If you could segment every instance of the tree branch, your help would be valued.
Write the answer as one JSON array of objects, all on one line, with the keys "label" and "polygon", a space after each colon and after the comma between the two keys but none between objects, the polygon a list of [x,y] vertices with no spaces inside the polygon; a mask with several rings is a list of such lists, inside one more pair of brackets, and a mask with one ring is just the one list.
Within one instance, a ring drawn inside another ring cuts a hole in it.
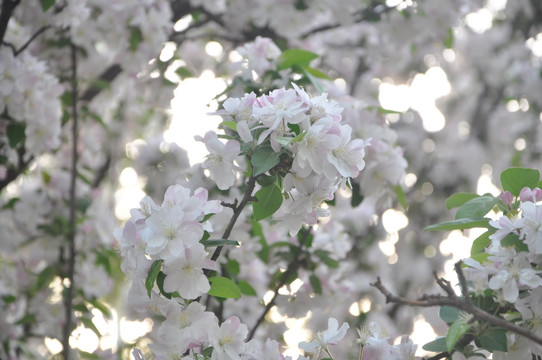
[{"label": "tree branch", "polygon": [[76,252],[75,245],[76,223],[76,189],[77,167],[78,155],[77,151],[78,145],[78,126],[77,99],[77,57],[75,44],[70,44],[72,67],[72,96],[73,100],[72,105],[72,148],[71,171],[69,198],[69,232],[67,240],[68,242],[68,259],[67,268],[64,276],[68,281],[66,292],[64,299],[65,321],[62,340],[63,350],[63,360],[70,360],[70,350],[69,340],[72,330],[72,325],[74,289],[74,282],[75,260]]},{"label": "tree branch", "polygon": [[472,315],[477,320],[486,322],[495,326],[522,336],[542,346],[542,338],[538,336],[527,328],[521,327],[489,313],[477,307],[471,302],[469,298],[464,275],[461,269],[461,262],[458,262],[455,266],[463,293],[464,297],[458,297],[448,281],[441,278],[437,278],[437,283],[447,294],[447,296],[437,295],[430,295],[424,294],[419,300],[412,300],[394,295],[383,285],[379,276],[376,282],[369,284],[381,292],[386,297],[386,303],[393,303],[403,305],[420,307],[449,306],[462,310]]},{"label": "tree branch", "polygon": [[291,275],[300,267],[301,263],[299,260],[299,256],[307,238],[310,233],[311,233],[312,227],[309,227],[303,235],[303,237],[299,245],[296,249],[296,252],[286,271],[281,274],[281,279],[279,283],[275,288],[273,297],[266,306],[264,310],[258,319],[248,335],[247,340],[248,341],[252,339],[257,329],[261,324],[265,318],[267,314],[273,306],[278,295],[279,290],[285,285]]},{"label": "tree branch", "polygon": [[41,34],[51,27],[52,26],[48,25],[42,27],[35,32],[25,44],[22,45],[18,50],[14,51],[14,56],[18,56],[21,53]]},{"label": "tree branch", "polygon": [[[251,176],[248,180],[244,195],[239,205],[235,206],[233,214],[222,236],[222,239],[228,239],[238,218],[245,207],[250,201],[254,201],[254,197],[252,196],[255,186],[258,176]],[[211,260],[215,261],[219,257],[222,250],[224,246],[218,246],[211,257]]]},{"label": "tree branch", "polygon": [[0,14],[0,44],[4,43],[4,39],[8,24],[14,10],[20,2],[20,0],[3,0]]}]

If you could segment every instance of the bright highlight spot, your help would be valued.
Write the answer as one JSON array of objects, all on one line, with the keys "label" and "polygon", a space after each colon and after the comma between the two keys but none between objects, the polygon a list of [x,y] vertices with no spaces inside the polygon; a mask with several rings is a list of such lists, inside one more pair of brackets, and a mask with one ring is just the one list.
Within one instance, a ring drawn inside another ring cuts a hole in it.
[{"label": "bright highlight spot", "polygon": [[403,212],[392,209],[388,209],[383,213],[382,218],[382,222],[385,230],[389,233],[393,233],[398,231],[404,228],[408,225],[408,219]]},{"label": "bright highlight spot", "polygon": [[416,356],[422,356],[427,353],[421,348],[421,345],[425,344],[435,339],[438,334],[434,330],[432,326],[426,321],[422,315],[417,315],[414,320],[414,325],[412,333],[410,335],[410,339],[416,344],[421,344],[417,349]]},{"label": "bright highlight spot", "polygon": [[435,102],[439,98],[448,95],[451,90],[451,86],[443,69],[437,66],[431,66],[424,75],[420,73],[415,76],[410,85],[395,85],[388,83],[382,83],[379,87],[379,102],[383,108],[400,112],[405,112],[410,108],[417,111],[420,115],[422,119],[424,129],[428,132],[437,132],[443,129],[445,125],[445,120],[444,116],[436,106]]},{"label": "bright highlight spot", "polygon": [[215,57],[219,57],[223,52],[223,47],[220,43],[213,41],[206,43],[205,49],[206,53],[210,56]]},{"label": "bright highlight spot", "polygon": [[208,152],[202,142],[197,142],[194,138],[195,135],[203,136],[209,129],[217,128],[222,119],[217,115],[209,115],[209,112],[213,112],[217,110],[218,104],[214,97],[226,89],[226,85],[223,80],[216,78],[213,72],[205,70],[199,78],[188,78],[181,82],[175,91],[175,96],[171,103],[172,107],[173,117],[169,129],[164,132],[164,139],[168,142],[174,142],[188,152],[189,159],[192,165],[203,161]]},{"label": "bright highlight spot", "polygon": [[133,321],[129,320],[128,321],[126,317],[122,317],[120,321],[120,335],[123,342],[128,343],[135,343],[136,340],[150,332],[152,329],[153,323],[151,319],[147,318],[142,321]]},{"label": "bright highlight spot", "polygon": [[465,18],[466,24],[475,32],[479,33],[483,33],[491,28],[492,26],[493,15],[487,8],[483,8],[475,12],[469,13]]}]

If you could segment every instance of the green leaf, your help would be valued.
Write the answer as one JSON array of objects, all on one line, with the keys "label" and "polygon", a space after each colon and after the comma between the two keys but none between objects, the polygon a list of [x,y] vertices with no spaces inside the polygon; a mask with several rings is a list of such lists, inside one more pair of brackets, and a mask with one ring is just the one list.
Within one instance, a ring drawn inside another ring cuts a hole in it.
[{"label": "green leaf", "polygon": [[232,277],[238,275],[240,272],[240,265],[238,261],[234,259],[228,259],[227,264],[226,262],[225,267],[227,271],[231,278]]},{"label": "green leaf", "polygon": [[322,287],[320,279],[315,275],[313,273],[309,278],[311,286],[316,294],[320,295],[321,293],[322,295]]},{"label": "green leaf", "polygon": [[145,284],[149,298],[151,297],[151,292],[159,272],[160,272],[162,266],[163,260],[158,260],[154,261],[150,268],[146,279]]},{"label": "green leaf", "polygon": [[454,348],[456,344],[469,330],[471,326],[466,323],[465,319],[459,318],[453,322],[448,331],[446,338],[446,346],[448,353],[451,353]]},{"label": "green leaf", "polygon": [[386,109],[382,107],[376,107],[376,109],[378,113],[383,115],[392,114],[401,114],[404,112],[394,110]]},{"label": "green leaf", "polygon": [[216,297],[227,298],[232,298],[237,299],[241,298],[241,291],[237,285],[231,280],[227,278],[223,277],[210,277],[209,280],[211,287],[208,294]]},{"label": "green leaf", "polygon": [[15,205],[20,199],[21,198],[15,197],[13,198],[11,198],[7,203],[2,206],[2,209],[13,209]]},{"label": "green leaf", "polygon": [[134,53],[137,49],[139,44],[143,39],[143,35],[140,28],[136,26],[130,28],[129,49]]},{"label": "green leaf", "polygon": [[449,210],[453,208],[459,207],[466,203],[466,202],[475,198],[480,197],[480,195],[472,193],[457,193],[452,195],[447,199],[445,204],[447,209]]},{"label": "green leaf", "polygon": [[446,338],[444,337],[440,337],[430,342],[423,345],[422,349],[427,351],[436,352],[443,352],[447,351],[446,342]]},{"label": "green leaf", "polygon": [[80,358],[84,359],[99,360],[102,358],[98,355],[91,353],[80,350],[79,351]]},{"label": "green leaf", "polygon": [[2,300],[4,304],[7,304],[15,302],[17,300],[17,296],[9,294],[7,295],[2,296]]},{"label": "green leaf", "polygon": [[482,335],[479,339],[482,347],[487,350],[491,352],[497,351],[501,351],[505,352],[508,350],[507,346],[507,342],[506,331],[501,329],[491,329],[490,331]]},{"label": "green leaf", "polygon": [[304,74],[311,83],[317,90],[318,92],[323,93],[325,92],[325,90],[315,76],[314,76],[304,68],[302,70]]},{"label": "green leaf", "polygon": [[515,247],[516,251],[519,252],[528,252],[528,247],[523,241],[519,239],[519,235],[510,233],[501,240],[501,245],[504,247]]},{"label": "green leaf", "polygon": [[521,189],[525,187],[533,188],[537,186],[540,180],[540,173],[537,169],[523,168],[510,168],[503,171],[500,176],[501,185],[504,191],[508,191],[515,196],[519,196]]},{"label": "green leaf", "polygon": [[8,138],[9,146],[14,149],[18,147],[19,145],[23,143],[26,137],[25,134],[25,130],[26,126],[24,124],[18,123],[11,123],[7,125],[6,130],[6,134]]},{"label": "green leaf", "polygon": [[444,41],[444,46],[449,49],[453,47],[454,41],[454,32],[452,28],[448,29],[448,35]]},{"label": "green leaf", "polygon": [[481,219],[479,218],[473,219],[465,218],[453,220],[431,225],[424,228],[424,231],[454,230],[460,230],[474,228],[488,228],[490,219],[486,218]]},{"label": "green leaf", "polygon": [[320,56],[310,51],[299,49],[288,49],[283,52],[279,58],[277,68],[279,70],[290,68],[296,65],[302,67],[308,67],[311,61],[319,57]]},{"label": "green leaf", "polygon": [[294,137],[286,137],[278,136],[275,138],[278,143],[279,143],[285,147],[286,147],[291,144],[301,141],[305,136],[307,132],[305,131],[302,132]]},{"label": "green leaf", "polygon": [[327,251],[323,250],[316,250],[314,253],[320,260],[330,268],[334,269],[338,267],[339,263],[338,261],[334,259],[329,256],[331,254]]},{"label": "green leaf", "polygon": [[243,295],[252,296],[257,296],[257,292],[256,291],[248,282],[243,280],[239,280],[237,283],[238,286],[240,290]]},{"label": "green leaf", "polygon": [[259,221],[268,217],[275,213],[280,207],[283,201],[282,192],[280,188],[274,184],[266,187],[261,188],[255,195],[258,201],[253,202],[253,213],[255,220]]},{"label": "green leaf", "polygon": [[55,2],[55,0],[40,0],[40,3],[43,10],[45,12],[53,6],[54,6]]},{"label": "green leaf", "polygon": [[313,76],[319,78],[328,80],[332,80],[333,79],[323,72],[315,68],[309,67],[305,67],[304,70],[311,74]]},{"label": "green leaf", "polygon": [[483,218],[497,203],[499,199],[498,197],[494,197],[490,195],[485,195],[480,197],[474,198],[468,201],[461,206],[458,210],[455,217],[457,219],[471,218],[472,219],[479,218]]},{"label": "green leaf", "polygon": [[33,314],[25,314],[23,317],[16,322],[14,323],[17,325],[22,325],[36,323],[37,321],[36,316]]},{"label": "green leaf", "polygon": [[204,349],[201,354],[205,357],[210,358],[213,352],[214,348],[212,347],[208,347]]},{"label": "green leaf", "polygon": [[439,310],[439,317],[444,321],[448,323],[452,323],[458,318],[460,310],[454,307],[448,306],[442,306]]},{"label": "green leaf", "polygon": [[219,239],[208,239],[210,240],[200,241],[200,243],[201,243],[206,247],[204,248],[213,247],[222,246],[226,245],[239,246],[238,242],[233,240]]},{"label": "green leaf", "polygon": [[258,176],[257,182],[260,186],[264,187],[268,186],[272,184],[276,181],[276,176],[260,176],[259,178]]},{"label": "green leaf", "polygon": [[475,239],[473,242],[471,249],[471,256],[476,255],[474,254],[482,253],[484,252],[486,247],[490,244],[491,240],[489,238],[490,234],[491,236],[491,231],[486,231]]},{"label": "green leaf", "polygon": [[183,79],[194,76],[192,72],[185,67],[180,67],[175,70],[175,71],[177,75],[179,75],[180,78]]},{"label": "green leaf", "polygon": [[81,304],[81,303],[79,304],[75,304],[73,305],[73,309],[82,313],[89,313],[89,310],[85,304]]},{"label": "green leaf", "polygon": [[364,198],[361,192],[361,188],[359,183],[355,181],[352,181],[351,184],[352,189],[351,206],[356,208],[359,204],[360,205]]},{"label": "green leaf", "polygon": [[49,265],[40,272],[37,278],[36,286],[36,290],[40,290],[49,285],[49,284],[57,275],[58,268],[54,265]]},{"label": "green leaf", "polygon": [[403,209],[407,209],[408,207],[408,206],[405,195],[403,189],[401,185],[397,185],[396,187],[395,185],[395,191],[397,198]]},{"label": "green leaf", "polygon": [[254,168],[253,177],[264,173],[271,169],[275,166],[280,163],[280,153],[275,152],[270,146],[261,146],[255,150],[251,157],[251,163]]},{"label": "green leaf", "polygon": [[165,281],[166,275],[163,271],[159,271],[159,272],[156,279],[156,283],[161,294],[167,298],[170,299],[173,297],[180,297],[180,296],[177,291],[170,293],[166,291],[165,290],[163,286]]},{"label": "green leaf", "polygon": [[220,123],[219,126],[223,126],[231,129],[235,131],[237,131],[236,122],[232,121],[224,121]]},{"label": "green leaf", "polygon": [[87,328],[92,330],[98,337],[101,337],[102,335],[91,319],[84,317],[80,317],[78,320]]},{"label": "green leaf", "polygon": [[111,315],[110,309],[103,303],[96,299],[92,299],[94,300],[89,300],[89,302],[92,306],[96,308],[105,316],[109,318]]}]

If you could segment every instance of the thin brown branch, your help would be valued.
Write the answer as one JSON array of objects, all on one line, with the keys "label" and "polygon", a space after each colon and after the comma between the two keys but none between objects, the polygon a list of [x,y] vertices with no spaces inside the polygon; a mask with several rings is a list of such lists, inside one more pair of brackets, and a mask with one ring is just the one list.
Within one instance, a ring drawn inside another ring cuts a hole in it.
[{"label": "thin brown branch", "polygon": [[462,310],[469,314],[473,315],[474,319],[479,321],[486,322],[495,326],[522,336],[542,346],[542,338],[537,335],[528,329],[507,321],[499,317],[493,315],[477,307],[467,297],[463,298],[456,295],[448,281],[441,278],[437,280],[438,285],[447,293],[447,296],[437,295],[423,295],[419,300],[413,300],[394,295],[383,285],[379,276],[376,282],[370,284],[384,295],[386,299],[386,303],[392,303],[402,305],[420,307],[449,306]]},{"label": "thin brown branch", "polygon": [[[252,196],[256,183],[256,181],[259,176],[251,176],[248,180],[244,195],[238,206],[235,207],[233,214],[222,236],[222,239],[228,239],[238,218],[245,207],[248,203],[256,199]],[[219,257],[222,250],[224,246],[218,246],[211,257],[211,260],[215,261]]]},{"label": "thin brown branch", "polygon": [[42,27],[35,32],[26,43],[22,45],[19,49],[14,52],[14,56],[17,56],[25,50],[36,38],[52,26],[48,25]]},{"label": "thin brown branch", "polygon": [[301,264],[299,260],[299,256],[307,238],[310,233],[311,233],[312,227],[309,227],[303,235],[303,237],[295,251],[294,257],[287,267],[286,271],[281,274],[281,279],[279,283],[275,287],[274,293],[272,298],[267,304],[264,310],[258,319],[248,335],[247,340],[248,341],[252,339],[258,327],[262,324],[265,317],[270,310],[273,306],[278,295],[279,290],[284,286],[292,274],[293,274],[297,271]]},{"label": "thin brown branch", "polygon": [[78,145],[78,127],[77,96],[77,60],[76,47],[72,44],[70,47],[71,52],[72,72],[72,96],[73,100],[72,105],[72,151],[69,200],[69,231],[67,239],[68,255],[66,271],[64,275],[68,282],[64,299],[65,321],[63,328],[63,336],[62,340],[63,350],[63,360],[70,360],[70,347],[69,340],[72,330],[72,326],[74,290],[75,285],[74,282],[75,260],[76,252],[75,246],[76,224],[76,184],[78,155],[77,151]]}]

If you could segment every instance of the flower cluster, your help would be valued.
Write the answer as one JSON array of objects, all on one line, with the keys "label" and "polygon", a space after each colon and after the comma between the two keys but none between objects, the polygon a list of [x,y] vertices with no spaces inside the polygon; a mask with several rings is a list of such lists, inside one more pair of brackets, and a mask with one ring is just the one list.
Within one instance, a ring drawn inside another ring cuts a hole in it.
[{"label": "flower cluster", "polygon": [[64,90],[57,78],[49,73],[45,62],[40,61],[29,53],[22,53],[20,57],[15,57],[10,49],[3,47],[0,51],[0,112],[9,119],[8,126],[13,129],[1,129],[0,133],[15,131],[18,126],[22,126],[26,137],[25,147],[29,154],[37,155],[60,147],[61,119],[62,113],[61,109],[60,96]]},{"label": "flower cluster", "polygon": [[368,142],[352,138],[352,128],[348,125],[341,123],[342,108],[337,102],[327,99],[327,94],[312,97],[303,89],[292,83],[293,89],[280,88],[258,97],[254,93],[246,94],[241,98],[228,98],[223,104],[223,109],[218,112],[225,120],[223,124],[234,131],[226,144],[222,144],[214,132],[207,133],[203,140],[211,153],[202,166],[209,169],[211,178],[215,180],[220,189],[227,189],[234,185],[236,178],[236,168],[234,162],[238,155],[247,155],[254,168],[253,176],[265,176],[274,177],[283,187],[286,199],[276,216],[295,235],[302,224],[315,224],[318,217],[327,216],[328,212],[321,206],[324,201],[333,199],[335,191],[345,179],[356,177],[365,166],[364,157]]},{"label": "flower cluster", "polygon": [[124,257],[123,271],[133,278],[136,290],[141,289],[152,262],[159,268],[163,265],[163,272],[166,276],[162,288],[169,293],[177,292],[182,298],[193,299],[206,293],[211,288],[203,269],[214,269],[214,262],[208,259],[204,245],[200,243],[205,231],[212,231],[212,227],[206,216],[220,212],[222,208],[218,201],[207,201],[208,194],[206,189],[199,188],[190,196],[190,190],[179,185],[173,185],[168,188],[164,196],[164,200],[161,206],[156,205],[150,197],[145,197],[141,202],[141,209],[133,210],[131,220],[126,223],[122,232],[117,231],[116,235],[121,245],[121,252]]},{"label": "flower cluster", "polygon": [[486,251],[489,255],[486,261],[480,262],[474,259],[467,259],[466,263],[472,266],[467,271],[477,288],[485,287],[496,291],[496,297],[507,302],[514,303],[519,300],[520,292],[525,292],[521,298],[525,301],[525,296],[530,296],[531,290],[542,286],[542,280],[537,269],[539,265],[537,258],[542,252],[542,206],[540,202],[542,198],[542,190],[538,188],[531,189],[526,187],[521,190],[517,201],[509,191],[501,193],[500,199],[507,208],[498,219],[490,221],[490,225],[495,228],[495,232],[489,236],[490,243]]}]

